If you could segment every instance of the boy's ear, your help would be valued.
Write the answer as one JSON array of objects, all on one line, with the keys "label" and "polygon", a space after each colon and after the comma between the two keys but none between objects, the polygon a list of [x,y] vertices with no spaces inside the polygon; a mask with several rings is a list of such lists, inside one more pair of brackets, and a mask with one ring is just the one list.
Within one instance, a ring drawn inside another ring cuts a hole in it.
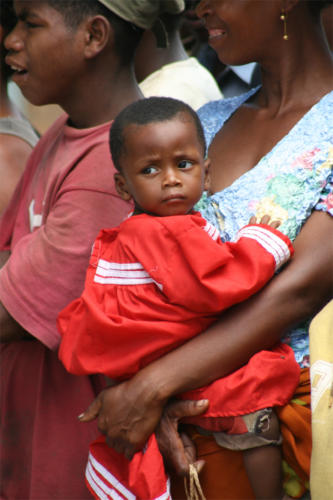
[{"label": "boy's ear", "polygon": [[86,58],[91,59],[98,55],[105,47],[113,36],[113,31],[109,22],[105,17],[100,15],[96,15],[87,19],[85,27],[85,54]]},{"label": "boy's ear", "polygon": [[127,185],[127,183],[123,175],[119,173],[114,173],[114,178],[116,189],[121,198],[126,201],[130,201],[132,198],[132,196],[129,191]]},{"label": "boy's ear", "polygon": [[210,172],[210,163],[211,163],[209,158],[207,158],[204,163],[205,174],[204,175],[204,190],[210,192],[211,179]]}]

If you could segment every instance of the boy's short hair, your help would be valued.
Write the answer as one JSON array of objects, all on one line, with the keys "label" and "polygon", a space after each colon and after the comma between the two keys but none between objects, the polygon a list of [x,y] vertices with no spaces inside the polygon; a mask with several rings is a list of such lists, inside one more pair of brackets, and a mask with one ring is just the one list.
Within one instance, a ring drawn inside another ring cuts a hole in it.
[{"label": "boy's short hair", "polygon": [[110,128],[110,133],[109,137],[111,154],[114,165],[117,170],[121,171],[120,159],[125,149],[124,132],[127,126],[134,124],[137,125],[145,125],[156,122],[161,122],[170,120],[180,113],[186,114],[190,116],[196,128],[197,134],[199,141],[202,146],[204,156],[206,153],[206,143],[203,128],[196,112],[188,105],[182,101],[173,98],[163,97],[151,97],[136,101],[127,106],[118,114]]},{"label": "boy's short hair", "polygon": [[115,47],[120,60],[125,64],[129,62],[134,56],[135,50],[143,34],[144,30],[123,19],[107,8],[98,0],[46,0],[48,5],[59,12],[63,17],[65,23],[69,29],[76,30],[81,23],[86,17],[96,15],[101,15],[107,19],[113,28],[115,36]]}]

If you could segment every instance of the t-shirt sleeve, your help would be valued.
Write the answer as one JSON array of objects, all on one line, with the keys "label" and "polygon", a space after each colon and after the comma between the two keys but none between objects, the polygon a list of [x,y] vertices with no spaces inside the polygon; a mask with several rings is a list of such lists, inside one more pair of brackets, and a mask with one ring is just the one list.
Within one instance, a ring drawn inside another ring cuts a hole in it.
[{"label": "t-shirt sleeve", "polygon": [[39,228],[20,239],[14,247],[10,258],[0,272],[1,279],[0,298],[8,312],[29,332],[50,348],[56,348],[61,339],[56,327],[56,319],[59,312],[82,291],[92,245],[101,227],[110,227],[120,224],[131,207],[121,200],[114,190],[110,165],[104,168],[106,147],[103,143],[90,150],[66,177],[58,191],[55,201],[45,223]]},{"label": "t-shirt sleeve", "polygon": [[276,270],[288,260],[293,251],[292,246],[288,238],[278,231],[272,229],[268,226],[260,225],[247,226],[241,230],[237,242],[220,243],[216,228],[208,224],[200,227],[189,217],[185,225],[164,226],[162,221],[159,231],[156,227],[145,233],[145,237],[140,239],[140,262],[162,292],[170,302],[206,314],[218,313],[224,309],[244,300],[261,289],[274,274]]}]

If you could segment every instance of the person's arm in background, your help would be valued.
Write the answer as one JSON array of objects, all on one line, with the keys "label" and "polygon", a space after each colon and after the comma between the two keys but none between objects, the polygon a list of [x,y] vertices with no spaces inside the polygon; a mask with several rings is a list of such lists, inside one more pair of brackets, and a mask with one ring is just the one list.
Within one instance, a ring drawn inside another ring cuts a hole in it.
[{"label": "person's arm in background", "polygon": [[[1,324],[0,333],[0,341],[3,342],[21,340],[25,338],[29,338],[29,334],[12,318],[4,307],[0,301],[0,326]],[[0,269],[7,261],[10,256],[10,251],[0,251]]]},{"label": "person's arm in background", "polygon": [[28,159],[33,148],[24,140],[16,136],[8,134],[0,134],[0,177],[1,181],[0,188],[0,216],[2,215],[10,200],[16,186],[23,172]]},{"label": "person's arm in background", "polygon": [[19,340],[30,339],[34,338],[20,326],[8,312],[4,307],[0,301],[0,320],[1,330],[0,342],[11,342]]},{"label": "person's arm in background", "polygon": [[[14,319],[8,312],[0,301],[0,342],[17,341],[17,340],[32,339],[32,338]],[[0,251],[0,269],[6,263],[10,256],[10,251]]]},{"label": "person's arm in background", "polygon": [[0,269],[6,263],[10,256],[10,251],[4,250],[2,251],[0,251]]},{"label": "person's arm in background", "polygon": [[308,220],[295,241],[295,254],[291,263],[260,292],[250,299],[230,309],[209,329],[180,347],[143,369],[130,380],[102,392],[85,413],[79,417],[82,422],[98,417],[99,430],[107,435],[109,444],[129,458],[142,447],[159,422],[164,407],[169,399],[176,394],[202,386],[233,371],[248,361],[253,354],[260,350],[272,347],[289,328],[303,320],[314,316],[331,297],[333,288],[333,240],[332,236],[333,220],[327,213],[314,212]]}]

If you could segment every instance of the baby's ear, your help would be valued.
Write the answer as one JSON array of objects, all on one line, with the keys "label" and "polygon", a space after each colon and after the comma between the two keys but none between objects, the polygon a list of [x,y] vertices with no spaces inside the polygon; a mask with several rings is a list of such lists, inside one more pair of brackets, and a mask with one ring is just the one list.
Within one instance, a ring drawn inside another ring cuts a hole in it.
[{"label": "baby's ear", "polygon": [[123,200],[128,201],[132,199],[132,196],[128,189],[126,180],[125,180],[124,176],[120,173],[114,173],[114,178],[116,189],[118,193],[121,197]]},{"label": "baby's ear", "polygon": [[204,184],[204,190],[209,192],[210,193],[211,184],[210,167],[210,160],[208,157],[205,161],[204,166],[205,171]]}]

